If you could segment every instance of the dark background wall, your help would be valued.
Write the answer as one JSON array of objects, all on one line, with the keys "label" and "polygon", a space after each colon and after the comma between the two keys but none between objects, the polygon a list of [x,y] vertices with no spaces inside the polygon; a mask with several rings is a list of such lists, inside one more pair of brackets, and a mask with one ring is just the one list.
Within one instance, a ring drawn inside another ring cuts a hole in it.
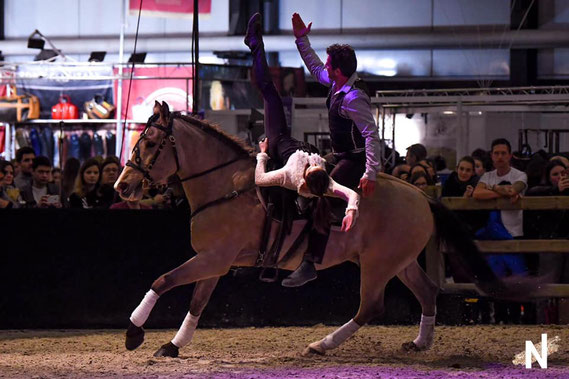
[{"label": "dark background wall", "polygon": [[[171,210],[157,211],[31,210],[5,210],[0,213],[0,328],[124,328],[128,323],[128,317],[157,277],[184,262],[194,254],[190,248],[189,218],[187,212]],[[359,271],[355,265],[347,263],[321,272],[318,279],[301,288],[289,289],[280,286],[280,282],[268,284],[258,281],[259,270],[254,268],[232,270],[219,283],[200,321],[200,326],[211,327],[287,325],[309,325],[318,323],[337,324],[344,323],[356,314],[359,303]],[[179,327],[189,307],[193,284],[171,290],[159,300],[147,323],[148,327]],[[420,307],[410,292],[397,281],[392,281],[388,287],[386,301],[387,313],[374,321],[382,323],[416,323],[420,316]],[[440,322],[453,323],[456,319],[457,306],[445,306],[453,300],[448,297],[439,299]],[[281,279],[287,274],[281,271]]]}]

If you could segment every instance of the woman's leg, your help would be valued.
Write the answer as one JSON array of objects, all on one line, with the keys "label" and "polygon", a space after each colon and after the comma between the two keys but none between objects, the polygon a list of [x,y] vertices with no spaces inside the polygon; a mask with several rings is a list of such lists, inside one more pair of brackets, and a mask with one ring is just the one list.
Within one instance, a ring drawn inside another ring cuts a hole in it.
[{"label": "woman's leg", "polygon": [[253,57],[253,73],[255,78],[254,83],[263,95],[264,103],[264,121],[265,133],[269,141],[269,155],[274,158],[280,157],[278,145],[290,137],[290,132],[287,125],[282,100],[271,78],[266,58],[262,36],[261,14],[257,13],[251,17],[249,21],[245,39],[245,43],[251,50]]}]

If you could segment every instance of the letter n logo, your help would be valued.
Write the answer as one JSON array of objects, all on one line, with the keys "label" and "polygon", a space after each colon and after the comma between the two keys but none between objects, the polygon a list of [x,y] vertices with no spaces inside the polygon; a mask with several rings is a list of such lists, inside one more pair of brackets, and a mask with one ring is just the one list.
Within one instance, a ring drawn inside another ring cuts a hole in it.
[{"label": "letter n logo", "polygon": [[525,358],[526,356],[525,367],[528,368],[532,368],[532,354],[539,364],[542,369],[547,369],[547,354],[548,350],[547,341],[547,334],[541,334],[541,357],[538,352],[532,341],[526,340]]}]

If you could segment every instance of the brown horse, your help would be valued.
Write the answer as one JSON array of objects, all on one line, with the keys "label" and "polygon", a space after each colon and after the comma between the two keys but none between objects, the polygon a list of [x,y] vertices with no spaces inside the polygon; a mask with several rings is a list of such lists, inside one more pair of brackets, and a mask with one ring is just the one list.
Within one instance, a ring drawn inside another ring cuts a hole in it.
[{"label": "brown horse", "polygon": [[[254,189],[254,154],[244,143],[228,135],[216,127],[194,118],[169,113],[167,105],[156,103],[155,111],[132,153],[132,157],[114,187],[123,199],[135,201],[141,198],[143,181],[160,182],[175,174],[180,177],[192,210],[191,226],[192,246],[198,254],[173,270],[159,277],[132,316],[126,339],[127,349],[136,349],[143,341],[144,333],[142,326],[159,296],[177,286],[196,282],[188,315],[174,340],[164,345],[156,352],[155,356],[177,356],[178,349],[190,341],[200,316],[220,276],[225,275],[232,266],[255,266],[260,243],[265,213]],[[496,293],[507,289],[494,275],[453,214],[441,205],[430,200],[419,190],[407,183],[381,173],[373,197],[361,199],[359,218],[355,227],[348,232],[332,231],[323,263],[316,267],[321,270],[349,260],[359,265],[361,274],[360,307],[353,320],[322,340],[310,344],[304,352],[322,354],[327,350],[337,347],[359,328],[383,311],[384,290],[388,281],[396,275],[412,291],[421,304],[423,316],[419,335],[415,341],[404,344],[407,349],[426,349],[432,345],[438,289],[415,260],[436,230],[439,238],[459,251],[457,255],[485,291]],[[282,263],[279,267],[289,270],[296,268],[302,258],[303,248],[299,248],[294,257]],[[283,251],[286,251],[300,225],[294,225],[292,236],[285,241]]]}]

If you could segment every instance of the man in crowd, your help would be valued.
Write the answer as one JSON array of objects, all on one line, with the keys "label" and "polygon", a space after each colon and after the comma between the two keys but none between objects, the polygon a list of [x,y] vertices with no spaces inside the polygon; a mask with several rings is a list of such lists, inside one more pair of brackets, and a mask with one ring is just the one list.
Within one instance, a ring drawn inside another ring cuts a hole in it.
[{"label": "man in crowd", "polygon": [[21,190],[21,194],[22,200],[26,203],[26,207],[45,208],[50,207],[61,208],[61,202],[59,198],[59,188],[54,184],[49,182],[51,177],[51,172],[52,166],[49,158],[42,156],[38,156],[33,159],[31,169],[32,167],[32,183],[23,187]]},{"label": "man in crowd", "polygon": [[14,179],[14,183],[16,187],[20,189],[20,190],[26,186],[31,185],[32,181],[32,162],[35,157],[35,153],[32,147],[25,146],[21,148],[16,151],[16,161],[20,171]]},{"label": "man in crowd", "polygon": [[418,143],[410,146],[407,149],[406,160],[405,158],[406,162],[409,166],[412,166],[426,159],[427,157],[427,151],[424,145]]},{"label": "man in crowd", "polygon": [[[512,157],[511,146],[508,140],[500,138],[493,141],[491,147],[491,158],[495,169],[484,173],[480,179],[473,193],[475,199],[487,200],[499,198],[506,198],[514,202],[518,201],[527,188],[527,174],[510,166],[510,161]],[[520,254],[488,254],[486,257],[490,265],[497,275],[503,277],[514,275],[527,275],[527,268],[524,256]],[[488,228],[491,239],[499,238],[503,239],[523,237],[523,211],[500,211],[500,220],[510,236],[502,235],[493,228]],[[496,322],[508,322],[519,323],[521,315],[519,303],[497,302],[495,308],[496,312],[495,316]],[[491,221],[493,216],[491,212]],[[498,234],[493,236],[490,234]]]}]

